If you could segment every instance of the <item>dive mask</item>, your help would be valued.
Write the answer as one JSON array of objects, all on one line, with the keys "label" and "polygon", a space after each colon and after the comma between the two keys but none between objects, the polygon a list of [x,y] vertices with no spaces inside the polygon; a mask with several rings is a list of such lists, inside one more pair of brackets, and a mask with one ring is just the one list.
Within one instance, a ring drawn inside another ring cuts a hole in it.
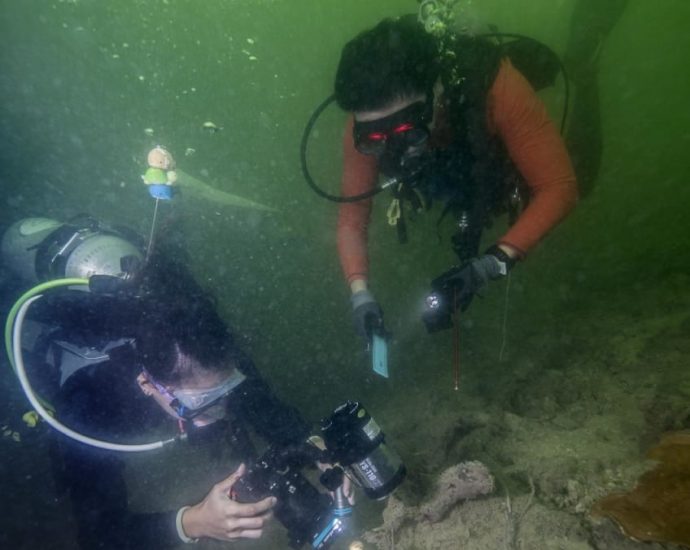
[{"label": "dive mask", "polygon": [[203,389],[185,389],[169,390],[157,382],[144,369],[144,373],[149,381],[157,388],[160,393],[166,396],[169,400],[169,406],[174,410],[177,415],[186,420],[190,420],[205,412],[211,407],[215,405],[222,399],[228,395],[247,378],[237,370],[234,370],[232,375],[222,383],[211,388]]},{"label": "dive mask", "polygon": [[361,153],[367,155],[381,156],[385,153],[391,153],[404,154],[410,147],[414,148],[423,145],[428,141],[430,134],[428,126],[432,119],[433,111],[433,101],[417,101],[398,111],[386,117],[369,121],[355,121],[353,128],[354,147]]}]

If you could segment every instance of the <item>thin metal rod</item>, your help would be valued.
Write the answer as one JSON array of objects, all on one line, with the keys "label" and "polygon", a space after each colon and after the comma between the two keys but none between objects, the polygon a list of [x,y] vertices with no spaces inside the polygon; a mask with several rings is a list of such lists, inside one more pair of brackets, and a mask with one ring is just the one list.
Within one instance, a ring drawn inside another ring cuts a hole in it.
[{"label": "thin metal rod", "polygon": [[156,198],[150,234],[147,248],[145,261],[148,261],[152,248],[154,238],[155,230],[157,219],[157,215],[159,202],[159,198]]}]

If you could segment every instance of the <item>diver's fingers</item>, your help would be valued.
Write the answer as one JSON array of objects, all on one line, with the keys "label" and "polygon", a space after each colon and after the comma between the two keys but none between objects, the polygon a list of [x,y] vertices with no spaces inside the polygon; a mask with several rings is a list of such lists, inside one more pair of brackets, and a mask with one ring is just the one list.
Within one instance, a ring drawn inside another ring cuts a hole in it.
[{"label": "diver's fingers", "polygon": [[237,505],[233,511],[233,515],[239,518],[249,518],[257,516],[260,517],[271,510],[278,500],[274,497],[268,497],[254,503],[237,503]]},{"label": "diver's fingers", "polygon": [[246,529],[239,531],[231,531],[227,533],[227,539],[232,540],[242,538],[257,539],[261,537],[263,533],[263,529]]},{"label": "diver's fingers", "polygon": [[266,522],[272,517],[272,513],[270,511],[258,516],[250,517],[236,518],[231,522],[231,526],[227,533],[228,538],[232,539],[239,538],[258,538],[261,536],[263,528]]},{"label": "diver's fingers", "polygon": [[240,466],[229,476],[215,485],[214,490],[221,492],[226,495],[228,495],[233,486],[246,471],[246,467],[244,464],[240,464]]}]

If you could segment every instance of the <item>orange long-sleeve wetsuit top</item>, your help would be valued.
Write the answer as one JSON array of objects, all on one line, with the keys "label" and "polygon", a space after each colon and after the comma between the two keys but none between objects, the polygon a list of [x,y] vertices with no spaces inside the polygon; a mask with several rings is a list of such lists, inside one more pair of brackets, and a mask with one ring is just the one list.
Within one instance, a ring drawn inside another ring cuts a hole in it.
[{"label": "orange long-sleeve wetsuit top", "polygon": [[[523,75],[513,67],[509,60],[504,59],[489,92],[486,115],[489,131],[502,140],[510,157],[527,184],[530,195],[529,205],[499,241],[513,247],[523,256],[569,213],[577,201],[577,185],[571,161],[558,130],[547,114],[545,106]],[[372,199],[350,203],[344,203],[340,206],[337,229],[338,250],[342,268],[348,283],[356,279],[366,279],[368,274],[367,238]],[[344,161],[342,180],[342,195],[347,196],[360,194],[372,189],[377,184],[378,172],[376,157],[360,154],[355,148],[352,134],[353,118],[349,117],[343,141]]]}]

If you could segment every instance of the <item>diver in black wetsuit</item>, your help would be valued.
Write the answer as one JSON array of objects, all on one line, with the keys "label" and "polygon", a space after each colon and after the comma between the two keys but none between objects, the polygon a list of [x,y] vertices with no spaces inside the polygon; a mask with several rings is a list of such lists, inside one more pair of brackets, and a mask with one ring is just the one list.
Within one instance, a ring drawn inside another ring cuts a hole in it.
[{"label": "diver in black wetsuit", "polygon": [[[248,428],[275,448],[305,442],[310,429],[297,412],[279,401],[248,358],[238,349],[225,323],[217,313],[211,298],[202,291],[182,266],[154,254],[143,270],[136,284],[101,294],[70,289],[49,292],[30,309],[24,328],[24,359],[38,393],[53,402],[57,418],[68,427],[92,438],[127,443],[148,435],[184,431],[190,447],[218,447],[226,439],[232,446],[235,463],[253,461],[255,455]],[[228,498],[233,485],[244,472],[244,465],[212,488],[202,500],[169,501],[169,512],[135,513],[129,508],[126,469],[129,454],[99,449],[60,437],[61,483],[70,493],[81,548],[165,548],[204,537],[227,540],[258,538],[276,500],[272,496],[247,505]],[[170,454],[147,454],[147,461],[171,460]],[[152,485],[149,490],[153,495],[162,488]],[[224,477],[233,470],[225,467]]]},{"label": "diver in black wetsuit", "polygon": [[[17,279],[0,282],[0,308],[13,296],[6,323],[6,348],[19,384],[36,413],[59,434],[51,451],[58,490],[70,492],[80,548],[163,549],[204,538],[224,541],[260,537],[266,520],[272,514],[285,528],[290,547],[325,550],[339,537],[345,535],[354,500],[352,480],[371,498],[380,499],[389,496],[405,478],[404,462],[385,442],[385,435],[361,403],[347,400],[321,421],[320,433],[312,433],[297,411],[280,401],[237,345],[209,295],[202,290],[185,267],[189,262],[181,248],[170,249],[170,235],[145,257],[143,242],[128,229],[102,225],[91,217],[80,216],[64,224],[47,218],[25,218],[0,231],[0,261]],[[300,471],[312,465],[322,470],[318,481],[330,494],[316,488]],[[260,457],[254,450],[259,438],[262,446]],[[24,283],[39,283],[27,290]]]}]

